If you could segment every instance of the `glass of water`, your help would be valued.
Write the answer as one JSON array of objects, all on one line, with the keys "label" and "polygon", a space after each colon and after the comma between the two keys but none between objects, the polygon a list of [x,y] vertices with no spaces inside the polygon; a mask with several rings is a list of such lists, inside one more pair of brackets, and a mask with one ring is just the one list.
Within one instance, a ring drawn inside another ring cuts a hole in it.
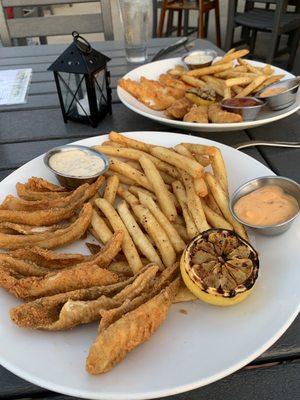
[{"label": "glass of water", "polygon": [[149,37],[150,29],[150,17],[152,9],[152,0],[120,0],[121,17],[122,19],[124,31],[126,56],[127,61],[131,63],[142,63],[146,61],[147,57],[147,41]]}]

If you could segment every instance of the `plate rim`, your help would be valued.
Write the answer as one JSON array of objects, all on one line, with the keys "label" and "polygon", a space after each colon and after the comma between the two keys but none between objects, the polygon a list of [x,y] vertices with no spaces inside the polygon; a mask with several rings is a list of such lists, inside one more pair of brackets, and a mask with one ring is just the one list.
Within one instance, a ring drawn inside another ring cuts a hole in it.
[{"label": "plate rim", "polygon": [[[147,118],[148,118],[167,125],[177,127],[183,129],[198,129],[212,131],[215,129],[219,130],[223,128],[227,130],[223,132],[231,132],[231,127],[233,130],[244,129],[250,129],[262,125],[268,124],[287,117],[300,109],[300,104],[289,110],[284,113],[272,117],[251,121],[245,121],[237,123],[211,123],[207,124],[203,123],[195,123],[169,119],[167,118],[152,114],[146,111],[141,110],[130,104],[124,97],[125,93],[133,99],[136,100],[132,95],[120,87],[118,82],[117,89],[117,93],[120,100],[124,105],[132,111]],[[152,64],[168,62],[176,63],[181,61],[180,56],[163,60],[160,60],[140,66],[126,73],[121,79],[125,79],[133,72],[143,68]],[[268,64],[258,61],[245,59],[247,62],[263,66]],[[278,68],[293,77],[295,77],[295,75],[279,67],[270,65],[273,67]]]},{"label": "plate rim", "polygon": [[[192,390],[209,384],[217,381],[235,372],[256,358],[276,342],[279,338],[288,328],[296,318],[300,310],[300,303],[299,306],[290,314],[285,323],[276,331],[274,335],[254,352],[252,354],[228,368],[224,369],[208,378],[203,378],[188,384],[177,386],[172,390],[168,389],[142,392],[131,394],[121,394],[112,392],[108,394],[94,391],[79,390],[65,387],[60,384],[56,384],[37,377],[15,366],[8,361],[4,361],[0,353],[0,364],[11,372],[17,376],[43,388],[67,395],[89,399],[102,400],[138,400],[164,397],[174,395]],[[195,137],[198,142],[210,143],[224,146],[240,153],[245,157],[269,170],[270,175],[276,175],[271,170],[259,161],[245,153],[241,152],[226,144],[221,143],[214,140],[208,139],[193,135],[188,136],[184,133],[180,133],[161,131],[143,131],[139,130],[135,131],[122,132],[122,134],[134,137],[139,133],[148,133],[151,142],[150,135],[152,133],[166,136],[171,135],[190,137]],[[87,140],[96,139],[104,141],[108,138],[108,134],[89,137],[68,143],[69,144],[79,144]],[[11,176],[34,160],[40,159],[41,163],[45,153],[34,158],[21,166],[1,181],[0,183],[5,183]]]}]

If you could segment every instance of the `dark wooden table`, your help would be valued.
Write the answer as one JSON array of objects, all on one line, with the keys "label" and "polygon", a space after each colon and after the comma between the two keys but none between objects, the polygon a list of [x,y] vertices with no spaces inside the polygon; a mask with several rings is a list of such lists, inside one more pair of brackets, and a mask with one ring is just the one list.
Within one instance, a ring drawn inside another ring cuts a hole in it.
[{"label": "dark wooden table", "polygon": [[[177,131],[133,113],[123,106],[118,99],[116,92],[117,81],[125,73],[133,67],[126,64],[123,42],[102,42],[93,46],[108,55],[112,59],[109,65],[112,77],[113,97],[113,114],[105,118],[96,129],[73,123],[64,124],[62,118],[52,74],[46,68],[65,49],[65,45],[53,45],[5,48],[0,48],[0,69],[33,68],[33,76],[27,104],[0,108],[0,180],[26,162],[55,146],[71,142],[77,139],[108,133],[112,129],[118,131],[149,130]],[[297,399],[300,391],[300,318],[298,317],[284,335],[268,350],[246,367],[226,378],[202,388],[180,395],[172,396],[172,400],[198,399],[215,400],[236,399],[240,400],[267,399]],[[267,139],[300,141],[300,116],[295,114],[287,118],[269,125],[247,131],[240,131],[229,133],[199,133],[198,135],[231,145],[251,139]],[[245,151],[250,155],[271,168],[275,173],[287,176],[300,182],[300,149],[290,149],[262,148],[258,150],[253,148]],[[66,400],[69,397],[53,393],[22,380],[0,366],[0,399],[18,399],[25,398]],[[176,39],[166,38],[164,39],[153,39],[149,44],[150,56]],[[203,40],[196,40],[196,48],[216,48],[210,42]],[[188,132],[177,130],[182,133]]]}]

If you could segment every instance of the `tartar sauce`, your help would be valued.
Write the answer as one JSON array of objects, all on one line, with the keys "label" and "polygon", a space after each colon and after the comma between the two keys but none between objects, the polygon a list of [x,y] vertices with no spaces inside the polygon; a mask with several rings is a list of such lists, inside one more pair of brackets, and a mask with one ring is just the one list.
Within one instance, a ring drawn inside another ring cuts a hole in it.
[{"label": "tartar sauce", "polygon": [[234,211],[241,220],[252,225],[263,226],[272,226],[283,222],[294,216],[299,211],[299,206],[296,199],[283,191],[281,187],[274,185],[267,185],[244,196],[239,199],[234,206]]},{"label": "tartar sauce", "polygon": [[196,54],[191,54],[184,58],[184,61],[188,64],[205,64],[211,61],[212,61],[213,57],[209,55],[198,53],[194,53]]},{"label": "tartar sauce", "polygon": [[71,150],[59,152],[54,154],[50,157],[49,162],[50,167],[59,173],[76,177],[86,177],[93,176],[103,170],[104,166],[104,162],[101,158],[92,155],[84,151],[77,149],[73,149]]}]

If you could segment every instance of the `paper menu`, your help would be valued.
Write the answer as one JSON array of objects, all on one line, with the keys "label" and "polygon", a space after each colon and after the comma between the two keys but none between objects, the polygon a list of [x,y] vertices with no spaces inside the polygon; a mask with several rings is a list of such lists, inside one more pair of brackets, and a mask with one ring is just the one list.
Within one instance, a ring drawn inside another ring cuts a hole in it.
[{"label": "paper menu", "polygon": [[4,70],[0,71],[0,106],[3,105],[21,104],[26,102],[26,97],[32,73],[32,69],[17,69],[13,70]]}]

